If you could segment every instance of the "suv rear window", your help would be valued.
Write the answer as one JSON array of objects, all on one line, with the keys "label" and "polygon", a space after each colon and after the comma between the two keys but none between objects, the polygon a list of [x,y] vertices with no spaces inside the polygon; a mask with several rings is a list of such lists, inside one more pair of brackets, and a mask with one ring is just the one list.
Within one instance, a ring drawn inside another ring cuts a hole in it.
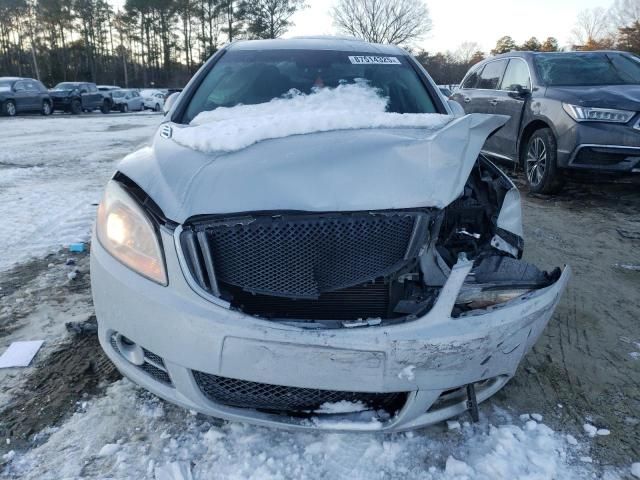
[{"label": "suv rear window", "polygon": [[535,63],[542,81],[549,86],[574,86],[597,85],[635,85],[640,84],[640,59],[627,55],[612,53],[595,52],[591,53],[541,54],[535,56]]},{"label": "suv rear window", "polygon": [[361,63],[348,57],[374,57],[371,53],[299,50],[239,51],[230,50],[226,52],[208,73],[191,99],[182,121],[187,124],[200,113],[222,107],[264,103],[287,94],[292,88],[307,95],[315,88],[336,87],[341,84],[355,83],[358,79],[365,79],[372,86],[381,90],[382,95],[389,98],[387,111],[398,113],[437,113],[437,109],[431,96],[407,58],[403,55],[389,56],[378,55],[379,63]]}]

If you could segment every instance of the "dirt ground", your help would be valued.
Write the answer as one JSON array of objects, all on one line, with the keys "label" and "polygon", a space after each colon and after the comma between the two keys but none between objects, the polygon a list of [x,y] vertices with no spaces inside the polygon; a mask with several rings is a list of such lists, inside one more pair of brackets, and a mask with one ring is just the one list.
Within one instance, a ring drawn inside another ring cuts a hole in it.
[{"label": "dirt ground", "polygon": [[[611,430],[611,435],[594,438],[594,456],[604,465],[626,465],[640,458],[640,360],[631,354],[640,351],[640,271],[629,268],[640,265],[640,187],[636,184],[570,184],[560,196],[546,197],[523,194],[525,238],[525,258],[543,268],[549,269],[567,263],[573,268],[573,277],[558,309],[533,351],[529,353],[514,379],[492,400],[482,406],[485,411],[495,405],[516,412],[540,412],[551,427],[582,435],[582,424],[587,423]],[[60,253],[16,267],[0,279],[0,338],[8,336],[40,308],[50,304],[62,312],[73,311],[69,302],[86,304],[88,310],[73,314],[72,321],[89,321],[86,331],[70,333],[41,352],[35,365],[19,378],[4,378],[0,383],[0,395],[11,400],[0,405],[0,433],[9,443],[0,443],[0,453],[32,444],[40,431],[58,423],[81,407],[83,398],[98,392],[118,376],[101,353],[91,329],[90,285],[88,279],[88,255],[74,256],[72,267],[66,254]],[[41,282],[44,275],[63,280]],[[66,280],[71,269],[77,274],[72,280]]]}]

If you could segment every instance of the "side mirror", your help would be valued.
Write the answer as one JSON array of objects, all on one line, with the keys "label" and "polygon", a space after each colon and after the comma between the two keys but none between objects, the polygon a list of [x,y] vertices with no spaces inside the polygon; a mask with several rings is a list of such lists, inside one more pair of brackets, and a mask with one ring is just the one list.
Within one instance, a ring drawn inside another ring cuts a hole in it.
[{"label": "side mirror", "polygon": [[512,86],[512,89],[509,95],[515,98],[523,98],[530,94],[531,90],[520,85],[517,84]]},{"label": "side mirror", "polygon": [[464,109],[457,101],[450,99],[447,102],[449,107],[452,112],[453,116],[460,117],[465,115]]},{"label": "side mirror", "polygon": [[163,113],[166,115],[171,109],[176,102],[180,94],[179,92],[174,92],[166,99],[163,108]]}]

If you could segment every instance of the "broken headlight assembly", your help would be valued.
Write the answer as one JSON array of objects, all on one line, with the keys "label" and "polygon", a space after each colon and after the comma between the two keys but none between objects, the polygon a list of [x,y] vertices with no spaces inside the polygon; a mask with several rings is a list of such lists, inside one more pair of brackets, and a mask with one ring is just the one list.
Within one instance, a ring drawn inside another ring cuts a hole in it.
[{"label": "broken headlight assembly", "polygon": [[98,209],[96,228],[96,234],[100,243],[110,254],[127,267],[139,274],[161,285],[168,285],[162,250],[155,226],[134,198],[116,181],[112,180],[107,185],[103,199]]},{"label": "broken headlight assembly", "polygon": [[607,108],[587,107],[563,103],[563,109],[577,122],[591,121],[615,123],[627,123],[636,113],[632,111]]}]

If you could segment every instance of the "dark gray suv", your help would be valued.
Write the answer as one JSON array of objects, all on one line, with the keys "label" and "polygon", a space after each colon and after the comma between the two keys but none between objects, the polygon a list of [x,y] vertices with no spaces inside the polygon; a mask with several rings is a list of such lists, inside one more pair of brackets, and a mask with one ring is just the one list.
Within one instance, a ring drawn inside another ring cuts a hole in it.
[{"label": "dark gray suv", "polygon": [[610,51],[590,52],[513,52],[493,57],[474,66],[467,74],[452,98],[460,103],[467,113],[489,113],[509,115],[511,119],[487,140],[483,150],[488,155],[520,164],[524,168],[532,192],[551,193],[561,188],[564,172],[570,169],[597,171],[603,173],[640,173],[640,57],[624,52]]}]

